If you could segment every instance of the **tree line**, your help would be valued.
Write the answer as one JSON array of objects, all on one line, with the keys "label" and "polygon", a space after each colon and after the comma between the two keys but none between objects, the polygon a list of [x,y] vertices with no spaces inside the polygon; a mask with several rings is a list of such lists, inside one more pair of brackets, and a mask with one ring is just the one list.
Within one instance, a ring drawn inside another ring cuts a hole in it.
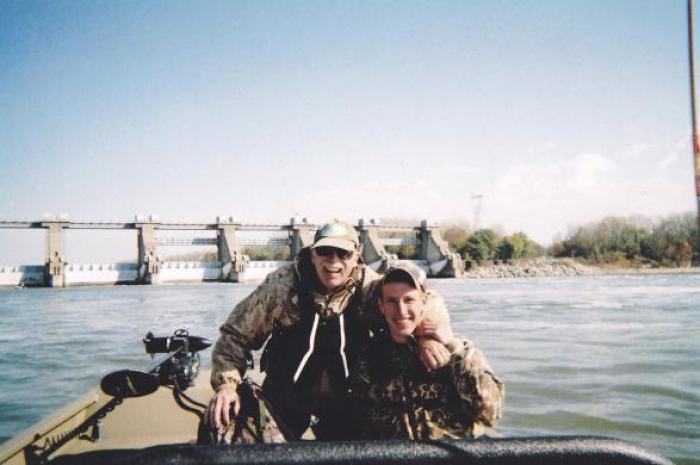
[{"label": "tree line", "polygon": [[491,260],[498,259],[505,260],[541,257],[547,252],[543,247],[528,237],[526,233],[520,232],[510,235],[503,236],[493,229],[479,229],[473,232],[456,226],[448,227],[443,233],[443,236],[453,250],[457,252],[466,260]]},{"label": "tree line", "polygon": [[578,257],[596,263],[611,263],[621,265],[636,266],[640,265],[681,267],[688,266],[699,261],[698,240],[698,227],[695,215],[691,213],[681,215],[674,215],[655,221],[640,217],[621,218],[617,217],[608,217],[597,223],[573,229],[565,239],[555,241],[551,248],[550,254],[559,257]]},{"label": "tree line", "polygon": [[471,232],[464,228],[453,226],[448,228],[443,232],[443,236],[453,250],[457,251],[466,260],[482,260],[532,258],[543,256],[568,257],[592,264],[612,264],[620,266],[684,267],[700,262],[698,247],[698,227],[695,215],[691,213],[680,215],[674,215],[654,221],[643,217],[607,217],[598,222],[572,228],[565,237],[556,239],[550,247],[546,248],[530,239],[524,232],[503,236],[493,229],[481,229]]},{"label": "tree line", "polygon": [[[500,259],[505,260],[523,258],[533,258],[541,256],[546,252],[544,248],[532,240],[522,231],[505,237],[493,229],[479,229],[473,232],[467,227],[451,226],[442,230],[442,236],[449,245],[450,249],[459,253],[461,257],[467,260],[491,260]],[[418,258],[418,249],[413,245],[402,245],[400,246],[385,246],[386,251],[397,255],[402,259],[413,259]],[[397,237],[399,234],[390,234],[390,237]]]}]

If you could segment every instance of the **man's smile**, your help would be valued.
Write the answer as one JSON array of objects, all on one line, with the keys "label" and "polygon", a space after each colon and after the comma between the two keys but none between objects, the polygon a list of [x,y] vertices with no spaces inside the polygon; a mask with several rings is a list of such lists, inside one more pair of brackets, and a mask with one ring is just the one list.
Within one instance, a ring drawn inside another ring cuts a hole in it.
[{"label": "man's smile", "polygon": [[331,292],[343,284],[349,277],[352,271],[358,262],[359,254],[357,250],[348,251],[331,247],[319,247],[318,250],[314,249],[311,250],[311,259],[318,279],[327,292]]}]

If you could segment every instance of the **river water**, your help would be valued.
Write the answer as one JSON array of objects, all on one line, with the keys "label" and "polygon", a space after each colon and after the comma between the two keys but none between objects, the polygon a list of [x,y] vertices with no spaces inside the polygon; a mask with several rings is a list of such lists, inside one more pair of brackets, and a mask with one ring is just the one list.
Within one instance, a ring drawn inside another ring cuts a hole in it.
[{"label": "river water", "polygon": [[[656,451],[680,464],[700,464],[700,274],[636,275],[484,280],[431,280],[430,285],[441,292],[448,302],[455,330],[477,342],[507,386],[506,414],[495,430],[502,436],[588,434],[617,437]],[[0,294],[0,440],[7,439],[96,385],[101,376],[115,369],[146,366],[148,361],[141,340],[148,330],[165,336],[177,328],[187,328],[194,334],[216,339],[218,327],[233,306],[255,287],[251,284],[207,284],[203,285],[86,287],[59,289],[8,290]],[[209,349],[202,357],[208,367]]]}]

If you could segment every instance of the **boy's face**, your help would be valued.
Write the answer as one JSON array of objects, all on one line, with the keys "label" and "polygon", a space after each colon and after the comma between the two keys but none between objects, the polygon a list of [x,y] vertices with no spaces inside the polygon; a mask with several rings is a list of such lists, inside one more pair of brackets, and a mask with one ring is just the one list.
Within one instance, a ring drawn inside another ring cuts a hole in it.
[{"label": "boy's face", "polygon": [[424,294],[407,283],[401,282],[383,283],[382,291],[382,295],[379,299],[379,308],[386,321],[393,340],[399,343],[405,343],[408,337],[412,335],[417,326],[420,322],[426,301]]}]

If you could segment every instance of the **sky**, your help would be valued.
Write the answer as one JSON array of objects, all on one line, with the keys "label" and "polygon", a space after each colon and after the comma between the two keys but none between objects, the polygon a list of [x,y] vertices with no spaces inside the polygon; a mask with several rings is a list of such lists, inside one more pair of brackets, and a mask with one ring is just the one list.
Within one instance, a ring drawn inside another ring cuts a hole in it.
[{"label": "sky", "polygon": [[[695,210],[687,51],[686,6],[685,0],[487,1],[81,1],[1,1],[0,10],[0,220],[39,220],[45,213],[67,214],[72,221],[133,221],[136,214],[155,214],[164,222],[214,222],[217,215],[233,216],[245,223],[285,223],[297,215],[318,223],[337,218],[353,222],[361,218],[410,218],[499,228],[504,234],[522,231],[545,246],[571,229],[609,216],[644,215],[653,218]],[[135,244],[134,232],[68,232],[69,255],[101,262]],[[0,265],[44,261],[44,231],[0,230]],[[122,246],[103,246],[121,240]]]}]

